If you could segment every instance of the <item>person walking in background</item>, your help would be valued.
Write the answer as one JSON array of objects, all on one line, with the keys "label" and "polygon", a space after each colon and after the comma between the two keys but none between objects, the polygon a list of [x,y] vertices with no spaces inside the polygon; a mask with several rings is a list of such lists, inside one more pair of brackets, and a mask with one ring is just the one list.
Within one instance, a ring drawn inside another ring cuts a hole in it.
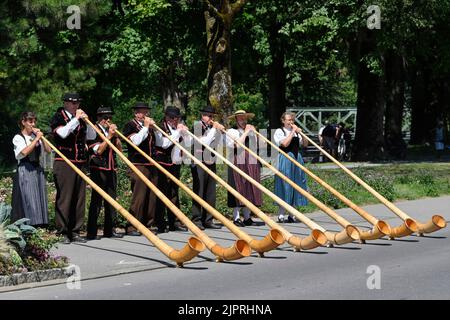
[{"label": "person walking in background", "polygon": [[444,130],[443,121],[439,120],[435,129],[435,133],[434,135],[436,155],[437,159],[439,160],[441,159],[444,152],[445,146],[445,134]]},{"label": "person walking in background", "polygon": [[27,111],[22,113],[19,121],[20,132],[14,136],[13,141],[15,158],[18,162],[17,170],[13,182],[11,223],[23,218],[29,219],[28,224],[37,227],[47,227],[48,223],[48,207],[46,182],[43,169],[40,164],[40,158],[44,151],[49,153],[51,150],[49,146],[41,140],[43,133],[36,127],[37,123],[37,118],[35,113]]},{"label": "person walking in background", "polygon": [[[294,124],[295,114],[286,111],[281,117],[282,127],[277,129],[274,134],[274,143],[278,146],[291,157],[303,165],[304,163],[301,154],[301,148],[308,146],[308,141],[300,135],[301,129]],[[288,204],[294,207],[301,206],[306,206],[308,203],[307,199],[303,196],[289,184],[279,177],[275,175],[275,194],[282,199]],[[278,169],[281,173],[301,187],[302,189],[307,190],[307,182],[305,173],[303,171],[284,155],[280,153],[278,157]],[[285,209],[280,206],[278,213],[278,222],[282,223],[286,222],[291,223],[296,222],[296,218],[289,214],[287,218],[285,216]]]}]

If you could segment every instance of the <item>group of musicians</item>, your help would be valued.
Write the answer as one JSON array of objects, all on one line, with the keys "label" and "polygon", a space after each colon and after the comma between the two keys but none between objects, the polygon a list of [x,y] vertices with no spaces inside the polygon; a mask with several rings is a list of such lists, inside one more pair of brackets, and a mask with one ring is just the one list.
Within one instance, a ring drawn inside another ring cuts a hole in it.
[{"label": "group of musicians", "polygon": [[[214,120],[215,112],[213,107],[207,106],[200,111],[199,120],[194,123],[192,131],[202,142],[193,141],[188,128],[181,120],[182,114],[178,108],[170,106],[165,109],[164,118],[158,126],[161,130],[155,130],[155,122],[150,116],[147,103],[139,102],[132,107],[133,119],[126,124],[122,133],[132,143],[155,160],[175,177],[179,179],[184,156],[179,144],[187,148],[211,170],[216,173],[216,157],[205,149],[205,145],[215,148],[224,140],[231,153],[234,165],[259,182],[261,166],[255,158],[237,144],[235,140],[247,146],[256,146],[258,137],[254,134],[255,128],[247,122],[255,115],[242,110],[237,111],[229,118],[234,120],[235,126],[225,131],[224,126]],[[80,107],[81,97],[76,93],[66,93],[63,97],[63,106],[58,109],[50,121],[54,144],[58,150],[81,170],[88,162],[91,179],[115,200],[117,187],[117,162],[115,153],[95,130],[83,121],[88,116]],[[56,156],[53,168],[54,181],[56,187],[55,220],[58,233],[62,235],[62,243],[81,242],[97,239],[98,216],[104,207],[104,220],[103,237],[124,237],[115,231],[115,209],[96,191],[92,190],[88,218],[86,238],[79,236],[84,222],[86,183],[62,158]],[[30,219],[30,225],[43,226],[48,224],[48,209],[44,174],[38,160],[42,152],[51,152],[50,147],[41,139],[42,133],[38,128],[36,115],[31,112],[24,112],[19,120],[20,133],[13,138],[15,155],[18,162],[18,169],[14,180],[13,195],[13,220],[25,217]],[[134,171],[129,170],[132,196],[129,212],[144,225],[156,234],[172,231],[187,231],[187,229]],[[128,158],[144,176],[166,195],[175,206],[180,207],[177,185],[153,165],[132,146],[128,146]],[[301,130],[294,124],[294,115],[286,111],[281,118],[282,127],[275,132],[275,143],[284,151],[302,163],[300,149],[307,144],[300,134]],[[201,166],[191,163],[191,169],[194,192],[214,207],[216,200],[216,181]],[[113,111],[107,107],[99,107],[96,113],[97,118],[95,125],[118,150],[122,151],[122,143],[113,120]],[[237,172],[229,168],[228,183],[256,206],[262,206],[262,192]],[[228,206],[233,208],[233,222],[241,227],[254,225],[249,209],[228,192]],[[291,205],[306,205],[307,200],[289,185],[281,180],[275,180],[275,193]],[[202,231],[206,228],[219,229],[222,225],[215,224],[211,215],[193,199],[191,215],[193,221]],[[306,190],[305,174],[283,156],[279,154],[279,170]],[[292,216],[285,217],[284,211],[280,208],[278,222],[296,222]],[[141,235],[132,225],[126,225],[125,234],[135,236]]]}]

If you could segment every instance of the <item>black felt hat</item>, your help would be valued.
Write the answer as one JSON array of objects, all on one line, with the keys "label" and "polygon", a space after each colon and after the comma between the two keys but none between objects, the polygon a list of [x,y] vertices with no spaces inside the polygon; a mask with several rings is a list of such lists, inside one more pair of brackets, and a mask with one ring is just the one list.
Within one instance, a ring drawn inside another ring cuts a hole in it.
[{"label": "black felt hat", "polygon": [[136,104],[131,108],[136,109],[150,109],[150,108],[147,103],[143,102],[136,102]]},{"label": "black felt hat", "polygon": [[217,114],[217,113],[213,107],[209,105],[208,105],[205,107],[201,110],[200,109],[200,113],[206,113]]},{"label": "black felt hat", "polygon": [[102,107],[104,106],[101,107],[97,109],[97,113],[95,114],[99,115],[103,115],[108,114],[113,115],[114,113],[110,107]]},{"label": "black felt hat", "polygon": [[81,102],[82,100],[79,94],[75,92],[73,93],[65,93],[63,96],[63,101],[77,102]]},{"label": "black felt hat", "polygon": [[180,109],[174,106],[167,106],[165,110],[165,114],[166,116],[175,117],[182,117]]}]

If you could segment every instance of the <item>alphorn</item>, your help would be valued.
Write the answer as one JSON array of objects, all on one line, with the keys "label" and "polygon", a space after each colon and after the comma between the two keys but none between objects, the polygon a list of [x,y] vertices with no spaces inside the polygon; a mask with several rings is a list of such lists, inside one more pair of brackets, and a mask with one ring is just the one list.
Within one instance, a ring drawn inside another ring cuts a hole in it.
[{"label": "alphorn", "polygon": [[401,237],[409,235],[413,233],[417,233],[420,235],[433,232],[445,227],[447,224],[444,218],[439,215],[434,215],[431,220],[424,224],[419,222],[412,218],[384,197],[337,160],[303,133],[299,133],[317,148],[354,180],[366,189],[395,214],[404,221],[403,225],[393,228],[390,234],[391,239],[398,237]]},{"label": "alphorn", "polygon": [[168,177],[190,196],[209,212],[214,218],[218,220],[227,228],[240,239],[246,241],[250,246],[254,250],[261,256],[263,256],[265,252],[275,249],[285,241],[281,232],[275,229],[270,230],[269,234],[262,240],[257,240],[251,237],[246,233],[242,231],[213,207],[189,188],[156,161],[134,144],[120,132],[116,130],[116,132],[120,137],[137,151],[159,170]]},{"label": "alphorn", "polygon": [[165,132],[155,124],[153,127],[174,143],[185,154],[211,176],[220,184],[224,187],[257,216],[273,229],[279,229],[288,243],[294,247],[296,251],[303,250],[309,250],[327,244],[327,238],[321,230],[316,229],[312,230],[311,235],[305,238],[299,238],[280,226],[246,198],[241,195],[237,190],[232,187],[215,173],[208,168],[198,159],[186,150],[182,145],[175,141]]},{"label": "alphorn", "polygon": [[[283,174],[281,172],[266,161],[256,153],[242,143],[232,137],[229,133],[224,130],[222,130],[228,138],[232,140],[236,144],[242,148],[254,157],[273,172],[284,181],[317,206],[321,210],[343,227],[348,236],[346,240],[341,241],[348,241],[339,243],[340,244],[351,242],[354,240],[360,240],[360,232],[358,228],[352,225],[352,224],[332,210],[312,195]],[[328,231],[324,231],[328,238],[330,242],[334,242],[337,235],[334,233]],[[306,220],[304,215],[297,211],[293,213],[296,217],[306,224],[307,220]]]},{"label": "alphorn", "polygon": [[181,210],[177,207],[149,180],[143,174],[123,153],[119,151],[109,139],[105,137],[101,131],[86,118],[85,120],[97,133],[117,154],[136,174],[158,198],[162,200],[163,202],[193,234],[197,236],[216,257],[217,262],[225,260],[230,261],[239,259],[250,255],[251,251],[247,242],[243,240],[237,240],[234,245],[228,248],[224,248],[220,246],[205,233],[198,228],[190,219],[185,216]]},{"label": "alphorn", "polygon": [[166,256],[177,264],[178,267],[182,267],[184,262],[190,261],[192,259],[205,249],[205,245],[196,237],[190,237],[183,249],[177,250],[168,245],[156,236],[150,231],[115,200],[105,192],[85,174],[69,160],[52,144],[43,136],[41,138],[46,143],[84,180],[109,203],[128,221],[140,232],[159,250]]},{"label": "alphorn", "polygon": [[358,206],[349,199],[335,189],[330,185],[320,178],[299,162],[272,142],[259,132],[255,131],[256,134],[260,137],[267,143],[269,143],[272,147],[283,155],[298,167],[312,178],[323,187],[333,194],[333,195],[344,203],[358,214],[367,221],[373,225],[373,229],[369,231],[365,231],[359,230],[361,239],[362,243],[367,240],[373,240],[378,239],[386,235],[390,235],[391,229],[389,225],[385,221],[379,220],[374,217],[362,208]]}]

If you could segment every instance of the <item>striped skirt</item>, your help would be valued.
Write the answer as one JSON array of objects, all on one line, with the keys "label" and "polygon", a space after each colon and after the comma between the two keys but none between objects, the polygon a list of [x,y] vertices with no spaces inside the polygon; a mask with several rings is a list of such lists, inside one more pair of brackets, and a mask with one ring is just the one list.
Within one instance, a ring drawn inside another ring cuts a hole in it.
[{"label": "striped skirt", "polygon": [[46,182],[43,170],[41,166],[36,166],[29,162],[25,162],[18,165],[13,185],[12,209],[11,220],[13,222],[25,217],[31,220],[27,223],[30,225],[43,225],[48,224],[48,207]]},{"label": "striped skirt", "polygon": [[[282,199],[287,203],[294,207],[299,206],[306,206],[308,203],[307,199],[303,196],[290,185],[279,177],[275,175],[275,194]],[[287,158],[283,155],[281,153],[278,158],[278,170],[284,175],[301,187],[302,189],[307,190],[307,182],[305,173],[298,167]],[[299,153],[296,158],[297,161],[303,165],[304,163],[301,154]],[[295,159],[294,154],[290,152],[288,155]]]}]

